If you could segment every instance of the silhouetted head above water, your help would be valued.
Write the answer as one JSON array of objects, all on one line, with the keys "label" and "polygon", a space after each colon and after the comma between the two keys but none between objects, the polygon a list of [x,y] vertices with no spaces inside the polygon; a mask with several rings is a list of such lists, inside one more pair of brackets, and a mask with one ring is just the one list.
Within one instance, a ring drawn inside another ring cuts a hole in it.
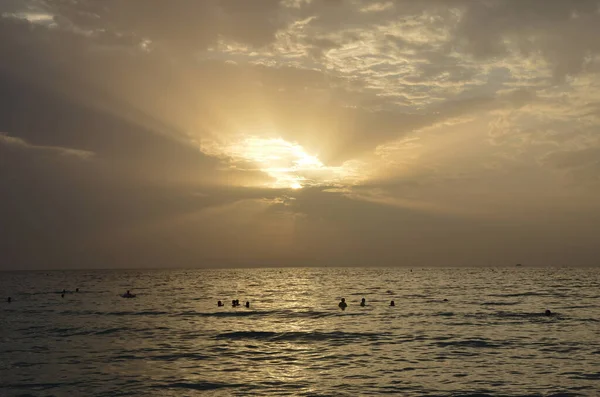
[{"label": "silhouetted head above water", "polygon": [[365,306],[366,304],[366,299],[363,297],[361,300],[361,306]]},{"label": "silhouetted head above water", "polygon": [[548,308],[545,312],[546,317],[547,316],[551,316],[553,314]]},{"label": "silhouetted head above water", "polygon": [[220,307],[224,305],[222,302],[222,301],[219,300],[217,304],[219,308]]},{"label": "silhouetted head above water", "polygon": [[444,302],[448,302],[448,299],[444,298],[446,299],[443,299]]},{"label": "silhouetted head above water", "polygon": [[395,306],[395,302],[393,300],[390,302],[390,306]]},{"label": "silhouetted head above water", "polygon": [[245,306],[246,308],[250,308],[250,302],[248,301],[246,301]]},{"label": "silhouetted head above water", "polygon": [[341,300],[339,304],[337,305],[343,310],[345,310],[346,306],[347,308],[347,303],[345,302],[345,298],[341,298]]},{"label": "silhouetted head above water", "polygon": [[12,299],[11,297],[8,297],[7,300],[8,303],[11,303]]},{"label": "silhouetted head above water", "polygon": [[75,292],[79,292],[79,288],[76,288]]}]

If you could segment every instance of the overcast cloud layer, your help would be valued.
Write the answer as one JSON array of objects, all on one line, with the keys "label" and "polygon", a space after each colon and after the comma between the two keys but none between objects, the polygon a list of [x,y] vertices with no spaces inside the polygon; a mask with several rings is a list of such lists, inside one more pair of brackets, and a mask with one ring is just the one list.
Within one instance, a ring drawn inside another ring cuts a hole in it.
[{"label": "overcast cloud layer", "polygon": [[597,0],[414,0],[380,1],[352,0],[0,0],[0,269],[124,267],[458,265],[598,265],[600,226],[600,6]]}]

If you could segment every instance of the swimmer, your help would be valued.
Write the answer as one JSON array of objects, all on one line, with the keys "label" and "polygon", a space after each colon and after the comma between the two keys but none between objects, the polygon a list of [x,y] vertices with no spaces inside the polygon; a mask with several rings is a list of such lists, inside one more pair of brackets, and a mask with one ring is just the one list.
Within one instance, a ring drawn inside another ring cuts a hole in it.
[{"label": "swimmer", "polygon": [[246,301],[245,306],[246,308],[250,308],[250,302],[248,301]]},{"label": "swimmer", "polygon": [[448,299],[443,299],[444,302],[448,302]]},{"label": "swimmer", "polygon": [[79,292],[79,288],[76,288],[75,292]]},{"label": "swimmer", "polygon": [[232,300],[232,307],[236,307],[236,300]]},{"label": "swimmer", "polygon": [[61,295],[61,298],[64,298],[65,294],[63,292]]},{"label": "swimmer", "polygon": [[392,300],[390,303],[390,307],[394,307],[395,306],[395,302]]},{"label": "swimmer", "polygon": [[240,306],[240,304],[239,299],[236,299],[235,302],[236,306]]},{"label": "swimmer", "polygon": [[222,301],[219,300],[217,304],[218,304],[218,307],[221,307],[225,305],[223,304]]},{"label": "swimmer", "polygon": [[547,316],[551,316],[553,313],[549,310],[548,309],[545,311],[545,315]]},{"label": "swimmer", "polygon": [[122,296],[122,297],[127,298],[132,298],[136,297],[136,295],[131,293],[130,290],[126,290],[128,291],[123,295]]},{"label": "swimmer", "polygon": [[341,310],[345,310],[346,306],[347,308],[347,303],[345,302],[345,298],[341,298],[341,300],[339,304],[338,305]]},{"label": "swimmer", "polygon": [[366,304],[366,299],[363,297],[361,301],[360,306],[364,307]]},{"label": "swimmer", "polygon": [[7,303],[11,303],[12,299],[13,298],[9,297],[7,299]]}]

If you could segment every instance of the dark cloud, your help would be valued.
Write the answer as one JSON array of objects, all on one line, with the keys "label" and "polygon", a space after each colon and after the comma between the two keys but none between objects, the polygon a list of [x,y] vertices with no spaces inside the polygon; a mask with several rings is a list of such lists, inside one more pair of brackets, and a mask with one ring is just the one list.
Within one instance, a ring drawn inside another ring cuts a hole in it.
[{"label": "dark cloud", "polygon": [[563,151],[554,152],[548,155],[544,158],[543,162],[561,169],[565,169],[588,166],[591,165],[598,165],[600,162],[600,148],[594,147],[579,150]]},{"label": "dark cloud", "polygon": [[[130,169],[144,165],[139,163],[123,164],[116,161],[102,161],[71,149],[33,146],[21,140],[4,136],[0,141],[0,215],[2,222],[0,242],[4,256],[0,265],[8,268],[53,267],[156,266],[206,265],[201,259],[220,253],[223,246],[214,244],[215,233],[220,224],[231,218],[229,214],[199,222],[194,215],[240,201],[253,201],[273,198],[282,192],[272,190],[228,188],[211,183],[181,183],[177,176],[137,174]],[[194,263],[179,251],[178,240],[186,241],[196,258]],[[231,237],[225,229],[218,234],[225,244]],[[169,158],[163,165],[171,168],[176,160]],[[231,172],[222,172],[221,176],[227,179],[235,175]],[[212,170],[205,168],[196,168],[197,173],[206,173]],[[191,239],[199,239],[191,246]],[[208,244],[206,236],[212,236]],[[214,176],[220,173],[213,169]]]},{"label": "dark cloud", "polygon": [[600,147],[593,146],[584,149],[555,151],[544,156],[541,160],[542,164],[564,172],[573,180],[586,186],[597,187],[600,182]]},{"label": "dark cloud", "polygon": [[91,0],[53,1],[46,4],[47,10],[57,16],[61,25],[75,27],[84,31],[88,31],[100,36],[107,35],[133,38],[139,42],[149,39],[156,47],[164,47],[170,50],[197,51],[215,43],[221,36],[254,46],[262,46],[272,41],[277,30],[285,26],[285,21],[279,12],[281,6],[279,0],[258,0],[250,2],[243,2],[228,0],[209,0],[205,1],[177,0],[166,2],[159,0],[135,0],[129,1],[109,0],[100,2]]}]

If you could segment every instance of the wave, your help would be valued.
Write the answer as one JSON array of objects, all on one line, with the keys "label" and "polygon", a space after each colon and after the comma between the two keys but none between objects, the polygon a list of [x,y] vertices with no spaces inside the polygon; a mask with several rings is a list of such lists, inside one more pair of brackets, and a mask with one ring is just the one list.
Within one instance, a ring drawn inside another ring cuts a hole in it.
[{"label": "wave", "polygon": [[158,311],[142,311],[138,312],[132,311],[122,311],[110,312],[88,311],[82,311],[67,310],[59,313],[65,315],[86,315],[109,316],[149,316],[168,315],[170,312]]},{"label": "wave", "polygon": [[494,294],[489,294],[488,297],[504,297],[508,298],[515,297],[530,297],[534,296],[545,297],[568,297],[573,295],[571,294],[562,293],[554,292],[541,292],[527,291],[529,292],[516,293]]},{"label": "wave", "polygon": [[[320,318],[334,316],[342,314],[339,310],[325,312],[327,311],[306,311],[284,310],[279,310],[263,311],[245,310],[241,307],[238,311],[206,312],[185,311],[172,315],[185,317],[188,316],[213,317],[236,317],[259,316],[271,316],[292,317],[315,318]],[[366,313],[353,313],[343,312],[344,315],[354,316],[363,315]]]},{"label": "wave", "polygon": [[236,331],[234,332],[220,333],[214,338],[224,338],[236,340],[251,339],[255,339],[271,341],[344,341],[365,339],[370,340],[377,340],[388,335],[385,333],[356,333],[336,331],[334,332],[302,332],[298,331],[284,332],[262,331]]},{"label": "wave", "polygon": [[490,302],[484,302],[479,305],[484,306],[508,306],[517,305],[521,303],[522,302],[496,302],[492,301]]},{"label": "wave", "polygon": [[48,333],[59,337],[86,336],[91,335],[98,336],[109,335],[122,332],[127,332],[131,334],[139,334],[143,332],[152,332],[168,330],[170,328],[164,327],[140,328],[122,327],[118,327],[99,329],[86,329],[74,327],[75,328],[52,328],[47,330]]},{"label": "wave", "polygon": [[493,343],[495,342],[488,341],[481,339],[469,339],[467,340],[451,341],[447,341],[435,342],[436,345],[440,347],[461,347],[482,348],[499,348],[503,346],[503,344]]},{"label": "wave", "polygon": [[265,311],[248,311],[240,309],[240,311],[224,312],[201,312],[189,311],[173,314],[173,316],[190,317],[196,316],[205,317],[240,317],[255,316],[266,315],[271,314],[271,312]]},{"label": "wave", "polygon": [[467,313],[462,316],[466,318],[471,318],[486,319],[490,317],[495,317],[509,319],[539,319],[543,318],[548,319],[565,319],[565,317],[559,313],[554,312],[549,316],[542,312],[517,312],[500,311],[493,313]]},{"label": "wave", "polygon": [[455,313],[453,312],[437,312],[439,313],[435,313],[434,316],[451,317],[455,315]]},{"label": "wave", "polygon": [[195,383],[183,382],[176,382],[172,383],[168,383],[160,385],[154,385],[150,387],[157,389],[177,389],[200,390],[204,391],[209,390],[215,390],[225,388],[235,388],[240,387],[243,385],[229,383],[209,382],[199,382]]},{"label": "wave", "polygon": [[117,360],[121,361],[136,360],[163,361],[171,362],[176,361],[181,359],[185,359],[194,361],[198,361],[210,359],[211,357],[205,355],[194,353],[165,354],[161,355],[149,355],[144,351],[139,351],[135,352],[131,352],[134,354],[121,354],[110,358],[110,361]]},{"label": "wave", "polygon": [[[504,394],[499,395],[497,394],[492,394],[485,392],[475,392],[469,393],[460,392],[448,395],[445,395],[445,397],[509,397]],[[585,395],[577,393],[554,393],[545,395],[545,397],[584,397]],[[524,397],[541,397],[541,394],[519,394],[519,396]],[[437,395],[434,396],[428,395],[430,397],[442,397]]]},{"label": "wave", "polygon": [[537,296],[551,296],[555,294],[549,293],[536,292],[528,291],[529,292],[516,293],[496,294],[490,294],[487,296],[494,297],[518,297]]},{"label": "wave", "polygon": [[569,378],[573,379],[588,380],[600,380],[600,372],[594,373],[588,373],[570,372],[566,372],[561,375],[569,375]]},{"label": "wave", "polygon": [[460,393],[458,394],[453,394],[449,397],[495,397],[494,395],[486,393],[471,393],[463,394],[465,393]]},{"label": "wave", "polygon": [[81,384],[85,382],[73,381],[75,382],[66,382],[60,383],[56,382],[40,383],[28,383],[6,384],[0,383],[0,388],[13,389],[26,389],[39,391],[52,389],[59,388],[67,386],[75,386]]}]

